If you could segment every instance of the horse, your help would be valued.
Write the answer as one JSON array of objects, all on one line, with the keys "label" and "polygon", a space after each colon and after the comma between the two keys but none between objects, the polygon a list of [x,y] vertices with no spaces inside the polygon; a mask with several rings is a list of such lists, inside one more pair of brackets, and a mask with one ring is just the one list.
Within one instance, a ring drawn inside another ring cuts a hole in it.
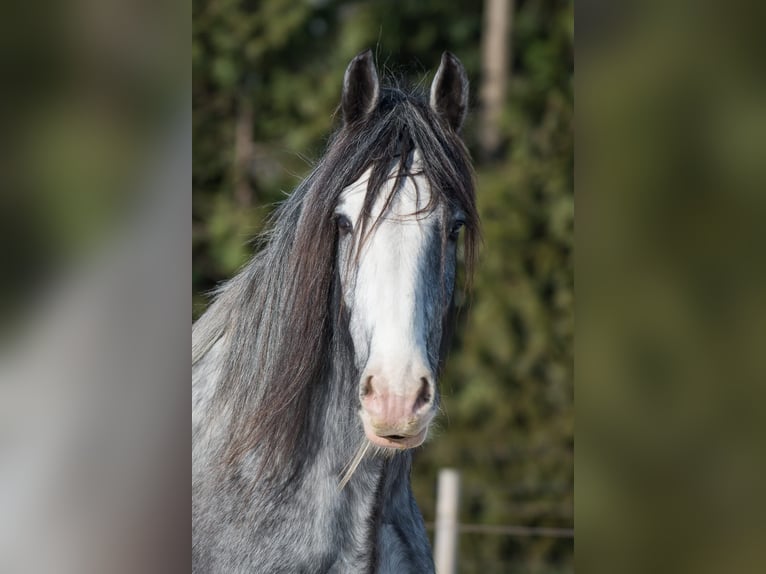
[{"label": "horse", "polygon": [[339,112],[343,120],[311,173],[276,210],[260,250],[237,275],[216,290],[214,300],[192,328],[192,571],[196,573],[316,573],[333,572],[426,573],[435,571],[428,538],[410,483],[413,450],[425,441],[440,400],[437,378],[443,366],[455,313],[455,289],[460,236],[467,282],[476,256],[479,229],[472,162],[459,133],[468,109],[468,79],[462,63],[445,51],[428,93],[380,83],[370,50],[357,55],[345,70]]}]

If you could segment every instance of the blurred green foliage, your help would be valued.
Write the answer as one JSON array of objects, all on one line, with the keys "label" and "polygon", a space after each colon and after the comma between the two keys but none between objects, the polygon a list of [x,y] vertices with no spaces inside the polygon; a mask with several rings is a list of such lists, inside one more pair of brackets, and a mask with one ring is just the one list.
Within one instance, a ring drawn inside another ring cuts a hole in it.
[{"label": "blurred green foliage", "polygon": [[762,59],[764,5],[703,4],[688,2],[648,2],[592,11],[587,41],[578,46],[578,121],[588,127],[578,145],[578,184],[582,190],[578,225],[578,299],[581,318],[577,332],[578,428],[578,568],[590,573],[669,573],[766,572],[766,506],[764,498],[766,374],[763,347],[766,336],[766,226],[766,160],[766,85]]},{"label": "blurred green foliage", "polygon": [[178,123],[181,110],[179,95],[188,87],[189,71],[178,64],[189,56],[177,44],[188,35],[183,14],[175,6],[158,3],[132,6],[118,15],[115,3],[77,3],[69,7],[49,6],[44,10],[25,2],[4,4],[0,17],[0,73],[3,79],[0,101],[0,268],[0,340],[15,335],[57,278],[103,248],[105,242],[132,217],[149,194],[138,191],[142,177],[158,163],[160,140]]},{"label": "blurred green foliage", "polygon": [[[412,483],[426,521],[434,520],[436,472],[450,465],[462,471],[461,522],[560,527],[573,526],[573,101],[573,4],[549,0],[516,1],[511,28],[512,67],[501,128],[504,142],[499,158],[476,165],[484,243],[472,294],[459,294],[464,307],[442,384],[444,415],[429,444],[418,452]],[[481,67],[482,5],[469,0],[408,2],[400,0],[355,2],[266,0],[251,2],[244,0],[194,1],[193,8],[193,317],[204,311],[207,291],[231,275],[253,254],[252,239],[262,230],[267,215],[310,169],[310,158],[319,158],[334,123],[345,64],[359,51],[373,46],[379,70],[397,79],[427,86],[443,50],[455,52],[467,68],[473,88],[472,106],[477,109]],[[462,534],[459,572],[573,572],[573,541],[542,537],[523,538],[490,534]],[[245,119],[252,143],[246,179],[250,194],[237,193],[236,133]],[[470,118],[464,136],[476,158],[478,122]]]}]

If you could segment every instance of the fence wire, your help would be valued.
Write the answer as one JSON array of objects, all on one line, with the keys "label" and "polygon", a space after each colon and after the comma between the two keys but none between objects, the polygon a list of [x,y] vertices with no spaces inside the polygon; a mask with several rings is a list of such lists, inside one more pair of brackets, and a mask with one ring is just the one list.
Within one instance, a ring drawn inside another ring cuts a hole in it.
[{"label": "fence wire", "polygon": [[[469,524],[460,523],[457,525],[460,533],[470,533],[495,534],[515,536],[532,537],[574,538],[574,529],[564,528],[540,527],[530,527],[514,525],[501,525]],[[433,522],[426,522],[426,529],[433,530],[435,525]]]}]

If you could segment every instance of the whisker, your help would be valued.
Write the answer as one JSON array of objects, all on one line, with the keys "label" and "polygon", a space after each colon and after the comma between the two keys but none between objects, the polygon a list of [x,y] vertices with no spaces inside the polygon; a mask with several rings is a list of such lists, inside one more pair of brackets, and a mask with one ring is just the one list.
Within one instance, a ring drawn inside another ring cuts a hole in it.
[{"label": "whisker", "polygon": [[342,472],[342,476],[338,487],[338,491],[342,491],[345,486],[349,481],[358,467],[368,450],[371,444],[368,440],[365,439],[358,449],[354,457],[344,469]]}]

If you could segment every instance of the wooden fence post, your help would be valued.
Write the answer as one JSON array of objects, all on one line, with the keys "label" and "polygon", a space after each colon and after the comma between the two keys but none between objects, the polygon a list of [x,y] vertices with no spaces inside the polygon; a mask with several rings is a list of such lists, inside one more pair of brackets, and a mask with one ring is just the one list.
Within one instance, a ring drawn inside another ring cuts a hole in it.
[{"label": "wooden fence post", "polygon": [[457,573],[458,513],[460,482],[460,476],[458,471],[454,469],[441,469],[438,478],[436,513],[434,555],[436,574],[453,574]]}]

